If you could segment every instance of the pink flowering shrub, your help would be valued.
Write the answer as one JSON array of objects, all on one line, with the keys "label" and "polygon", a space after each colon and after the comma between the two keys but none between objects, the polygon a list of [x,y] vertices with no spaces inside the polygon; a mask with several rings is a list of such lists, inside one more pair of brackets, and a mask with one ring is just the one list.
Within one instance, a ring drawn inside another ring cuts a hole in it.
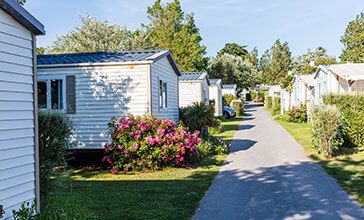
[{"label": "pink flowering shrub", "polygon": [[288,122],[303,123],[307,122],[307,110],[305,105],[301,105],[299,108],[295,107],[293,107],[288,111],[286,113],[286,119]]},{"label": "pink flowering shrub", "polygon": [[263,98],[259,96],[258,96],[252,101],[256,103],[259,102],[263,102]]},{"label": "pink flowering shrub", "polygon": [[198,131],[192,134],[186,130],[183,126],[176,127],[173,121],[165,119],[158,119],[154,116],[137,117],[129,116],[118,119],[114,119],[108,124],[111,132],[111,143],[105,144],[105,156],[103,160],[109,163],[112,167],[110,171],[113,173],[126,172],[133,170],[151,169],[154,170],[169,166],[175,166],[186,167],[196,160],[200,155],[197,149],[197,145],[201,142]]}]

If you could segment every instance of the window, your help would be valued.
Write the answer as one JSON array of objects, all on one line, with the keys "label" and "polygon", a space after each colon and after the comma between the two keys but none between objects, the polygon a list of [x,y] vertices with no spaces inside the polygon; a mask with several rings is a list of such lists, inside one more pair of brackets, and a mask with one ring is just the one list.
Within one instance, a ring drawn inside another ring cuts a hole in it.
[{"label": "window", "polygon": [[159,108],[162,109],[169,107],[167,106],[167,102],[168,104],[167,99],[168,101],[167,96],[167,83],[161,80],[160,79],[159,86]]},{"label": "window", "polygon": [[39,77],[38,80],[38,107],[41,108],[56,109],[61,110],[65,108],[65,104],[64,99],[65,95],[64,82],[65,82],[64,77]]}]

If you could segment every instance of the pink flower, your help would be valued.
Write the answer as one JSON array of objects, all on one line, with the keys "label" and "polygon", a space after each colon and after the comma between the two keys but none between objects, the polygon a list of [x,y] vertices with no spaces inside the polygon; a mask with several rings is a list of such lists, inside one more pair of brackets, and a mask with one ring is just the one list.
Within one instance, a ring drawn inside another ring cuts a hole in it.
[{"label": "pink flower", "polygon": [[117,169],[111,169],[110,172],[114,174],[117,173]]},{"label": "pink flower", "polygon": [[128,171],[127,167],[126,169],[124,169],[125,172],[129,172]]},{"label": "pink flower", "polygon": [[135,133],[134,132],[130,132],[129,134],[131,137],[134,136]]},{"label": "pink flower", "polygon": [[133,147],[134,147],[135,150],[139,149],[138,148],[138,146],[136,142],[135,142]]},{"label": "pink flower", "polygon": [[158,135],[155,139],[155,142],[159,144],[161,141],[161,139]]},{"label": "pink flower", "polygon": [[180,157],[180,160],[181,162],[184,161],[184,157]]},{"label": "pink flower", "polygon": [[125,153],[129,153],[129,152],[125,147],[124,151]]},{"label": "pink flower", "polygon": [[124,148],[120,145],[118,145],[118,148],[121,150]]}]

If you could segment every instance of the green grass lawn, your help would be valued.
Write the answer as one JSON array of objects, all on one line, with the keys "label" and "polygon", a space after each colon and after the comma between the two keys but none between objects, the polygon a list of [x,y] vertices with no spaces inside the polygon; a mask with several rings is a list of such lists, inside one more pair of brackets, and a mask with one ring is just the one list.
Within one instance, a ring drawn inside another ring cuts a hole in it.
[{"label": "green grass lawn", "polygon": [[316,161],[324,168],[326,172],[337,180],[338,184],[342,186],[343,189],[354,197],[360,204],[364,206],[364,149],[357,149],[354,151],[351,149],[342,149],[339,156],[335,156],[335,157],[331,159],[327,159],[321,154],[319,154],[318,150],[312,147],[311,140],[310,126],[307,124],[290,123],[281,120],[277,120],[295,139],[309,154]]},{"label": "green grass lawn", "polygon": [[[51,203],[59,202],[76,201],[80,203],[86,202],[85,211],[89,212],[102,219],[190,219],[198,208],[200,201],[210,186],[226,157],[226,155],[219,155],[206,158],[199,164],[197,168],[166,168],[160,171],[150,172],[132,172],[128,174],[119,175],[115,175],[106,170],[91,170],[87,169],[71,170],[65,172],[63,176],[54,181],[55,189],[49,193],[48,198],[43,199],[43,204],[48,204],[50,207],[57,206]],[[243,117],[239,117],[226,120],[223,122],[225,131],[217,136],[228,140],[232,140],[234,134]]]},{"label": "green grass lawn", "polygon": [[221,138],[225,140],[231,141],[233,138],[236,131],[237,130],[239,125],[243,119],[243,116],[236,116],[238,117],[228,119],[224,119],[223,123],[222,123],[224,126],[224,132],[223,132],[219,134],[213,135],[220,138]]}]

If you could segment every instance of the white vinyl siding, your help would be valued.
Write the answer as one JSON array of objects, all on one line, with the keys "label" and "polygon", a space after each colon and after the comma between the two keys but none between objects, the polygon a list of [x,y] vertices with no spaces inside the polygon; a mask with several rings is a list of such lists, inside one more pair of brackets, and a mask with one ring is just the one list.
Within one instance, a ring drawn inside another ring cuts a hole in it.
[{"label": "white vinyl siding", "polygon": [[185,107],[191,105],[195,102],[201,102],[202,100],[202,90],[201,92],[202,85],[201,87],[202,82],[200,81],[179,81],[179,106],[181,107]]},{"label": "white vinyl siding", "polygon": [[[178,77],[166,56],[151,65],[151,87],[152,109],[152,115],[156,115],[159,118],[166,118],[171,119],[178,124],[179,118],[179,106],[178,95],[179,97],[178,90]],[[159,108],[160,103],[159,94],[160,84],[160,80],[167,84],[167,89],[166,93],[167,97],[167,108]]]},{"label": "white vinyl siding", "polygon": [[5,212],[4,219],[12,219],[12,209],[19,209],[21,203],[25,201],[32,201],[35,197],[35,184],[34,125],[33,75],[32,44],[32,33],[26,29],[0,8],[0,204],[4,206]]},{"label": "white vinyl siding", "polygon": [[76,94],[76,114],[69,114],[74,123],[75,132],[72,138],[73,148],[82,149],[98,149],[103,148],[103,144],[109,140],[108,130],[107,126],[112,117],[120,117],[129,113],[133,115],[143,115],[148,113],[147,90],[147,73],[149,64],[143,65],[134,65],[132,69],[129,65],[121,65],[100,66],[90,67],[68,67],[46,68],[38,67],[38,78],[49,76],[57,76],[61,75],[66,76],[75,76],[76,82],[75,86]]},{"label": "white vinyl siding", "polygon": [[222,95],[221,86],[219,85],[209,86],[209,99],[215,101],[215,111],[214,115],[217,116],[222,116]]}]

